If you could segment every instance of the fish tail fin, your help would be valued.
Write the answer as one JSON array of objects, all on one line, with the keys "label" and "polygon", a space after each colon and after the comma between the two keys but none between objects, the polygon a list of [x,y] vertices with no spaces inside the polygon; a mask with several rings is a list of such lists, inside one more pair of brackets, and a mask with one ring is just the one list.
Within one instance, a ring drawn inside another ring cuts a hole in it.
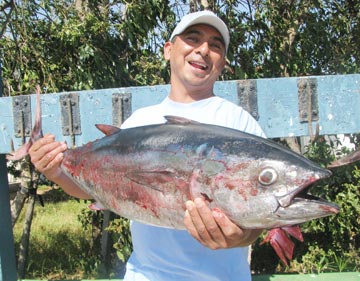
[{"label": "fish tail fin", "polygon": [[358,149],[347,155],[339,159],[334,161],[328,165],[328,168],[335,168],[347,165],[360,161],[360,149]]},{"label": "fish tail fin", "polygon": [[33,129],[31,133],[30,140],[18,149],[15,151],[7,155],[6,158],[8,160],[13,160],[13,161],[22,159],[23,158],[28,155],[28,152],[30,148],[35,141],[39,139],[43,136],[42,132],[41,111],[41,100],[40,98],[41,90],[39,85],[36,85],[36,104],[35,123]]},{"label": "fish tail fin", "polygon": [[32,145],[31,139],[30,141],[25,144],[15,151],[6,155],[6,159],[9,160],[14,161],[19,160],[23,158],[28,155],[28,151]]}]

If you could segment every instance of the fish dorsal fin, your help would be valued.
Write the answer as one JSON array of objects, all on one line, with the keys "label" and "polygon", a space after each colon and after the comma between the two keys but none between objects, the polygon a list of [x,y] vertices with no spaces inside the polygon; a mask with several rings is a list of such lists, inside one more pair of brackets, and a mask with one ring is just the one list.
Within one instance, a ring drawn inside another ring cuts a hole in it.
[{"label": "fish dorsal fin", "polygon": [[166,124],[180,124],[184,125],[189,124],[200,124],[199,122],[189,119],[183,117],[168,115],[167,115],[163,117],[167,120]]},{"label": "fish dorsal fin", "polygon": [[97,124],[95,125],[97,129],[98,129],[102,132],[107,136],[111,135],[121,130],[121,129],[115,126],[104,124]]}]

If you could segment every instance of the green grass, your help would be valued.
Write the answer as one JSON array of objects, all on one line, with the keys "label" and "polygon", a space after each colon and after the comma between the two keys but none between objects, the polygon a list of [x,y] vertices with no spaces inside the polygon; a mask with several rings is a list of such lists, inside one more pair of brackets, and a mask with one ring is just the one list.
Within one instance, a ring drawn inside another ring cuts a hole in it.
[{"label": "green grass", "polygon": [[[79,202],[67,196],[61,190],[52,190],[44,194],[43,198],[46,206],[42,207],[37,200],[35,207],[31,231],[28,262],[25,279],[45,279],[49,280],[54,279],[78,279],[94,277],[94,265],[96,262],[94,259],[91,230],[85,231],[77,218],[83,208],[87,208],[88,203],[83,202]],[[28,204],[25,204],[20,217],[14,228],[14,237],[17,256],[19,249],[19,244],[21,239],[25,210]]]}]

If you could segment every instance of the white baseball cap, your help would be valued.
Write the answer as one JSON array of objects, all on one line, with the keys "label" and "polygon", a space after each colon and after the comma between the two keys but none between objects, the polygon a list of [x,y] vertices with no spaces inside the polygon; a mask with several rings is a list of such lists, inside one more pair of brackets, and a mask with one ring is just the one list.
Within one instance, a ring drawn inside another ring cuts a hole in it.
[{"label": "white baseball cap", "polygon": [[170,41],[177,35],[181,34],[183,32],[189,27],[193,25],[200,24],[204,24],[209,25],[213,27],[218,30],[222,37],[224,41],[225,45],[227,51],[229,45],[230,39],[229,31],[225,23],[216,15],[213,12],[205,10],[206,11],[201,11],[188,14],[183,17],[174,30],[171,35]]}]

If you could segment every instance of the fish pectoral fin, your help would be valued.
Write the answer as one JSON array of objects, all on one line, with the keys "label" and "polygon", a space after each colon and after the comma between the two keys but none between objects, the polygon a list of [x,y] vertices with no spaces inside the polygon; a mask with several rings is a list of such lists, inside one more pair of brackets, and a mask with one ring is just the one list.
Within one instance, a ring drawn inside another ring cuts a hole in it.
[{"label": "fish pectoral fin", "polygon": [[269,242],[272,247],[273,248],[280,259],[284,264],[284,265],[288,265],[288,260],[291,260],[293,255],[294,246],[295,246],[288,236],[285,231],[280,228],[276,228],[270,230],[267,235],[264,239],[264,241],[260,243],[260,245],[265,244],[263,243]]},{"label": "fish pectoral fin", "polygon": [[111,135],[121,130],[119,129],[121,128],[119,128],[115,126],[104,124],[95,124],[96,128],[98,129],[107,136]]},{"label": "fish pectoral fin", "polygon": [[166,120],[167,121],[166,124],[180,124],[184,125],[189,124],[200,124],[199,122],[189,119],[183,117],[168,115],[164,116],[164,117]]},{"label": "fish pectoral fin", "polygon": [[300,241],[303,242],[304,240],[299,226],[286,226],[279,228],[271,229],[268,233],[263,242],[260,243],[260,245],[265,244],[263,243],[269,242],[281,260],[285,265],[289,265],[287,260],[291,260],[292,258],[295,244],[289,238],[288,234]]},{"label": "fish pectoral fin", "polygon": [[172,183],[174,182],[175,172],[169,169],[170,170],[151,170],[133,171],[128,173],[127,172],[125,176],[132,181],[152,189],[162,192],[168,192],[170,187],[174,188]]}]

